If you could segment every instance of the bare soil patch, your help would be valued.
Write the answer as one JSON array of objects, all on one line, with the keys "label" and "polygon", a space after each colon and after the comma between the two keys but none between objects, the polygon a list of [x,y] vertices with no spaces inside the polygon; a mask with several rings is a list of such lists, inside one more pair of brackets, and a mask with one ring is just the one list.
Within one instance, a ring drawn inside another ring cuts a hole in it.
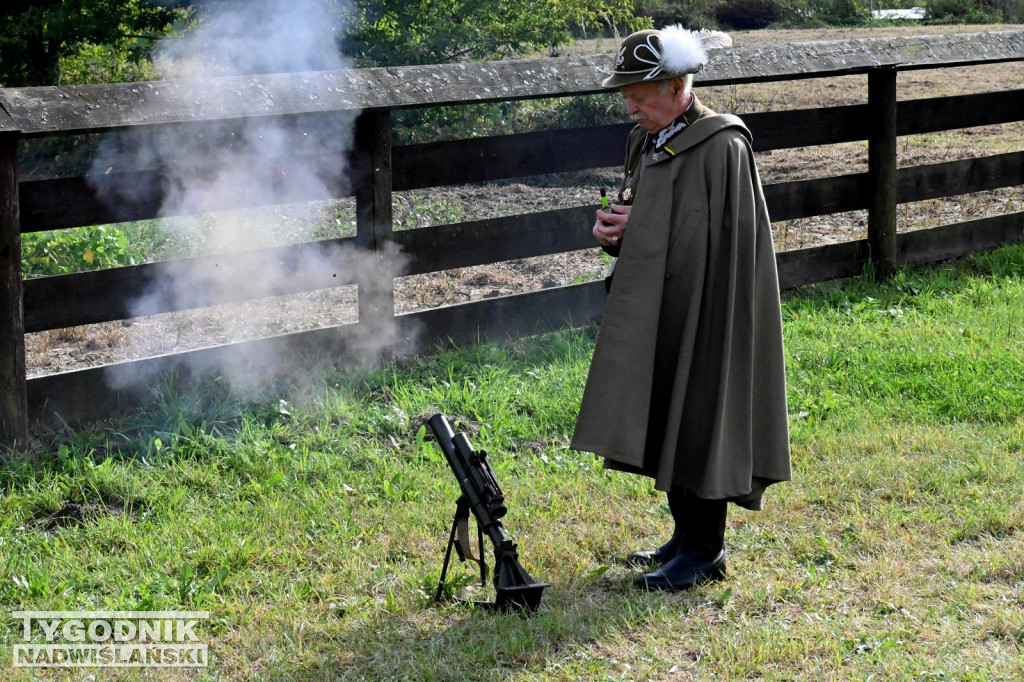
[{"label": "bare soil patch", "polygon": [[53,512],[41,512],[34,515],[25,522],[23,529],[54,535],[61,529],[83,525],[103,516],[112,516],[116,517],[131,516],[131,513],[118,503],[103,503],[89,502],[85,503],[67,502],[62,506]]},{"label": "bare soil patch", "polygon": [[[200,310],[31,334],[26,337],[28,376],[35,376],[355,321],[356,291],[352,286],[332,290]],[[424,308],[522,292],[601,277],[609,266],[597,249],[507,262],[396,280],[396,310],[401,313]],[[597,188],[617,184],[618,169],[610,168],[558,178],[524,179],[520,182],[441,188],[395,196],[396,230],[409,223],[421,227],[431,224],[432,217],[423,213],[422,206],[444,204],[446,212],[466,221],[504,215],[596,204]],[[867,76],[846,76],[836,78],[708,88],[697,87],[698,97],[720,112],[745,113],[812,108],[866,102]],[[899,162],[903,167],[1024,150],[1024,123],[1003,125],[900,138]],[[898,83],[901,100],[1024,88],[1024,69],[1019,62],[1005,64],[900,73]],[[757,158],[763,183],[863,172],[867,167],[867,148],[865,142],[760,153]],[[904,205],[899,210],[899,230],[911,230],[1020,210],[1024,200],[1020,186],[997,191]],[[856,212],[774,223],[777,249],[795,249],[865,237],[866,213]],[[1017,29],[1021,26],[911,27],[860,29],[751,31],[732,33],[736,45]],[[579,44],[572,49],[582,54],[615,50],[615,41],[605,40]],[[340,201],[330,207],[331,213],[355,215],[351,202]]]}]

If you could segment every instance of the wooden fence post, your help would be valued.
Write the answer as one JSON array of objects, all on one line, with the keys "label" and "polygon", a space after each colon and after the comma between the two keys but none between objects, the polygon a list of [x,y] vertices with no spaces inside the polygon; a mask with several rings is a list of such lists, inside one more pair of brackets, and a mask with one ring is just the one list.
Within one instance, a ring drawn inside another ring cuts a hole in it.
[{"label": "wooden fence post", "polygon": [[887,68],[872,69],[868,74],[869,124],[869,172],[872,188],[868,222],[868,241],[876,278],[881,280],[892,276],[898,269],[896,219],[897,193],[897,69]]},{"label": "wooden fence post", "polygon": [[392,120],[389,109],[361,113],[356,121],[355,134],[357,149],[356,158],[359,165],[355,190],[356,202],[356,240],[359,245],[372,253],[372,264],[363,264],[358,286],[358,310],[359,322],[368,332],[367,342],[371,350],[388,350],[394,346],[394,293],[392,189],[393,185],[391,151]]},{"label": "wooden fence post", "polygon": [[28,430],[22,275],[17,163],[17,134],[0,133],[0,444],[15,447],[27,447]]}]

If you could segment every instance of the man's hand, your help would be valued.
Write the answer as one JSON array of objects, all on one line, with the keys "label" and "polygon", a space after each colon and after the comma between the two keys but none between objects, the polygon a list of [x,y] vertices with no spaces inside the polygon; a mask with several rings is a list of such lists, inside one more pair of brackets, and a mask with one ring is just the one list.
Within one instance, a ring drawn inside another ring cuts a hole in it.
[{"label": "man's hand", "polygon": [[614,247],[620,244],[632,206],[626,205],[612,204],[608,210],[600,210],[596,212],[597,219],[592,229],[593,234],[601,245]]}]

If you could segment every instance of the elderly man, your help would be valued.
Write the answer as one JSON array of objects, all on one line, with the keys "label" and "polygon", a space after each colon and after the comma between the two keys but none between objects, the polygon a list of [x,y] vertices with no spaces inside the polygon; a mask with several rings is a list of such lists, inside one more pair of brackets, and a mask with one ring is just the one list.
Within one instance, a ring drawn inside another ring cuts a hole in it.
[{"label": "elderly man", "polygon": [[678,590],[724,578],[727,502],[758,511],[766,486],[791,478],[782,330],[778,281],[770,224],[750,143],[751,135],[738,117],[710,112],[691,92],[692,75],[707,62],[706,46],[730,45],[727,35],[670,28],[637,32],[623,40],[612,74],[601,85],[619,90],[637,127],[629,134],[624,176],[617,203],[598,211],[593,233],[601,245],[618,257],[571,447],[604,456],[606,467],[653,477],[657,489],[666,492],[675,527],[671,539],[656,550],[638,551],[629,560],[656,569],[636,579],[640,588]]}]

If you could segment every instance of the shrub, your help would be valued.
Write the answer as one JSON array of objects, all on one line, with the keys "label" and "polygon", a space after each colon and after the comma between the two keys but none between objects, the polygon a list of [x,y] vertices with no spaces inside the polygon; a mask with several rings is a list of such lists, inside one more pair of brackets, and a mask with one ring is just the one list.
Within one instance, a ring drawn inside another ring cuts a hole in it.
[{"label": "shrub", "polygon": [[23,271],[26,276],[54,275],[139,264],[149,259],[152,251],[159,247],[165,238],[158,229],[147,225],[133,230],[118,226],[99,225],[74,229],[60,230],[24,234],[22,240]]},{"label": "shrub", "polygon": [[[1004,6],[1008,9],[1015,4],[1009,0],[929,0],[926,4],[930,21],[937,23],[998,23],[1004,21]],[[1016,13],[1011,10],[1010,14],[1016,14],[1016,19],[1020,19],[1022,13],[1018,5]]]},{"label": "shrub", "polygon": [[854,26],[868,24],[871,16],[868,10],[868,4],[862,0],[792,0],[784,5],[780,5],[784,20],[791,26],[816,27]]},{"label": "shrub", "polygon": [[716,20],[724,28],[739,30],[759,29],[771,25],[780,19],[782,15],[782,10],[777,0],[727,0],[715,9]]},{"label": "shrub", "polygon": [[399,144],[410,144],[496,135],[503,135],[550,129],[575,128],[624,122],[626,117],[618,96],[610,93],[605,95],[559,98],[547,98],[518,102],[501,102],[459,107],[440,107],[399,112],[395,119],[394,141]]},{"label": "shrub", "polygon": [[649,17],[656,29],[673,24],[680,24],[690,29],[711,28],[716,26],[712,4],[712,0],[637,0],[637,16]]}]

